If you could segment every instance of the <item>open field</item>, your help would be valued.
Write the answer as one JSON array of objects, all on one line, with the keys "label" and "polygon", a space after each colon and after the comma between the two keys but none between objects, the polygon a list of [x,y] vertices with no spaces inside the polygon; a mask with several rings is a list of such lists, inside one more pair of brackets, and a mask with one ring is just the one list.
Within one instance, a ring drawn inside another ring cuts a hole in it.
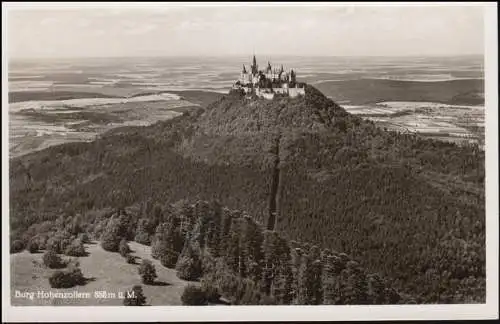
[{"label": "open field", "polygon": [[[55,289],[50,287],[48,279],[55,270],[43,267],[42,253],[31,254],[26,251],[11,255],[11,300],[13,307],[22,305],[35,306],[49,305],[54,306],[81,306],[85,305],[100,306],[112,306],[123,305],[120,298],[94,298],[94,292],[103,292],[112,293],[125,292],[137,284],[142,285],[148,304],[153,306],[162,305],[181,305],[180,296],[188,282],[180,279],[176,275],[175,270],[166,268],[157,260],[151,259],[151,247],[132,242],[129,243],[138,264],[127,264],[124,258],[119,254],[105,251],[96,243],[86,245],[88,256],[79,258],[80,266],[84,275],[89,281],[86,285],[63,289]],[[138,271],[138,266],[142,259],[150,259],[155,266],[158,277],[154,285],[148,285],[142,284]],[[90,293],[91,298],[60,299],[36,298],[38,291],[49,292],[69,292]],[[15,298],[16,290],[20,292],[35,292],[35,298],[32,300],[28,298]]]},{"label": "open field", "polygon": [[[10,116],[9,121],[10,141],[9,146],[11,157],[17,156],[62,143],[93,140],[100,134],[115,127],[128,126],[146,126],[161,120],[169,119],[179,115],[186,111],[206,104],[210,98],[215,98],[218,94],[206,95],[193,91],[187,94],[181,92],[178,94],[162,93],[126,98],[107,97],[91,98],[79,97],[79,94],[64,100],[56,100],[28,101],[16,102],[9,105]],[[191,97],[195,98],[192,102],[185,99]]]},{"label": "open field", "polygon": [[350,113],[372,120],[382,126],[403,132],[417,132],[423,136],[436,138],[441,140],[452,141],[460,141],[469,140],[481,143],[484,141],[484,107],[471,105],[452,105],[429,102],[399,102],[392,101],[373,104],[357,105],[344,105],[343,107]]}]

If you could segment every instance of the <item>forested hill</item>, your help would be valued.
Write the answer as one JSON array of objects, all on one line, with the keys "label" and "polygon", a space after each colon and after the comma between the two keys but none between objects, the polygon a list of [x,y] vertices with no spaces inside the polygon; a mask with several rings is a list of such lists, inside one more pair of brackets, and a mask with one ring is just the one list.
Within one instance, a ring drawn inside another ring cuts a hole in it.
[{"label": "forested hill", "polygon": [[269,230],[278,231],[284,238],[316,245],[320,248],[345,252],[371,272],[390,279],[396,289],[414,296],[418,302],[485,302],[485,263],[484,152],[474,146],[460,147],[454,144],[422,139],[410,134],[400,134],[379,129],[372,123],[351,115],[311,86],[307,86],[305,96],[293,99],[277,96],[271,101],[255,98],[249,99],[234,91],[199,111],[147,127],[135,127],[113,130],[92,143],[75,143],[58,146],[11,160],[11,239],[21,239],[31,225],[79,213],[83,219],[97,210],[137,205],[141,211],[137,217],[146,217],[151,205],[173,203],[182,199],[216,200],[229,208],[245,211]]}]

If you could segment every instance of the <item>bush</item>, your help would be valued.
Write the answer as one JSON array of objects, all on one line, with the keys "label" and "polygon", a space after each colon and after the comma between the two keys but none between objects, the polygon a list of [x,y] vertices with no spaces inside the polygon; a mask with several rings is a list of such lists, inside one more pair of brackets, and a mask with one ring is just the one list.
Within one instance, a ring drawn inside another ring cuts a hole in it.
[{"label": "bush", "polygon": [[133,256],[129,254],[128,253],[125,257],[127,263],[130,264],[135,264],[135,259],[137,259]]},{"label": "bush", "polygon": [[46,267],[53,269],[62,268],[66,266],[66,265],[59,256],[52,250],[48,250],[50,251],[45,252],[43,256],[43,262]]},{"label": "bush", "polygon": [[166,249],[162,255],[160,257],[160,261],[162,265],[168,268],[175,268],[177,261],[178,261],[179,253],[176,252],[170,249]]},{"label": "bush", "polygon": [[16,240],[12,242],[10,248],[10,253],[18,253],[24,250],[25,246],[23,242],[20,240]]},{"label": "bush", "polygon": [[35,240],[31,239],[26,248],[30,253],[36,253],[39,249],[38,243]]},{"label": "bush", "polygon": [[78,240],[73,241],[73,243],[68,246],[67,247],[65,251],[65,255],[77,257],[84,256],[86,255],[86,253],[85,249],[81,240],[77,239]]},{"label": "bush", "polygon": [[151,262],[150,260],[143,260],[138,270],[140,275],[141,275],[143,283],[148,284],[152,284],[156,278],[157,277],[156,270],[154,266]]},{"label": "bush", "polygon": [[33,239],[36,243],[38,247],[38,250],[44,250],[46,249],[46,245],[48,240],[48,236],[43,234],[41,235],[36,235]]},{"label": "bush", "polygon": [[114,218],[109,220],[103,233],[101,236],[101,245],[104,250],[111,252],[119,252],[119,245],[122,237],[121,233],[123,232],[122,224],[121,224],[119,219]]},{"label": "bush", "polygon": [[73,269],[66,271],[55,271],[49,279],[49,282],[52,288],[69,288],[73,287],[77,285],[81,285],[85,283],[85,279],[79,267],[74,267]]},{"label": "bush", "polygon": [[208,303],[205,293],[202,289],[193,285],[188,285],[184,290],[182,295],[181,298],[183,305],[207,305]]},{"label": "bush", "polygon": [[60,253],[62,252],[60,246],[60,239],[55,237],[53,237],[47,240],[46,249],[52,251],[56,253]]},{"label": "bush", "polygon": [[54,236],[47,240],[46,246],[47,250],[53,250],[54,252],[59,254],[64,252],[66,250],[67,246],[71,244],[75,237],[73,236],[68,232],[64,231],[61,231],[56,233],[55,232]]},{"label": "bush", "polygon": [[146,302],[146,297],[144,296],[142,286],[138,285],[135,285],[132,289],[132,290],[126,292],[125,297],[124,301],[123,299],[123,304],[126,306],[144,306]]},{"label": "bush", "polygon": [[130,248],[125,239],[122,239],[119,244],[119,253],[124,257],[125,257],[131,252]]},{"label": "bush", "polygon": [[119,237],[115,237],[110,234],[106,234],[101,237],[101,247],[105,250],[111,252],[118,252],[119,244]]}]

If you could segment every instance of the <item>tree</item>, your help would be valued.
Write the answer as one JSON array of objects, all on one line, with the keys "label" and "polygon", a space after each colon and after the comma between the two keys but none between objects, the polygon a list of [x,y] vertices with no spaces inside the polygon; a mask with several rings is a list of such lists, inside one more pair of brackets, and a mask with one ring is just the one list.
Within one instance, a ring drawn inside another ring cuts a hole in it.
[{"label": "tree", "polygon": [[126,240],[127,239],[122,239],[119,244],[119,253],[124,257],[126,257],[131,251],[129,246]]},{"label": "tree", "polygon": [[165,249],[161,256],[160,257],[160,261],[163,266],[169,268],[175,268],[176,265],[178,261],[179,254],[176,252],[170,249]]},{"label": "tree", "polygon": [[66,265],[58,255],[52,250],[49,250],[44,253],[43,258],[43,262],[46,267],[53,269],[62,268],[66,266]]},{"label": "tree", "polygon": [[243,260],[246,270],[248,276],[257,283],[261,280],[262,272],[263,253],[262,252],[263,234],[263,230],[253,219],[248,216],[244,216],[244,221],[242,243],[242,248]]},{"label": "tree", "polygon": [[141,285],[134,285],[133,288],[125,293],[125,297],[122,303],[126,306],[144,306],[146,303],[146,298],[143,293],[143,289]]},{"label": "tree", "polygon": [[202,267],[201,260],[199,254],[194,252],[190,244],[188,244],[185,250],[177,262],[176,267],[177,272],[177,276],[181,279],[191,281],[197,280],[201,277],[202,273]]},{"label": "tree", "polygon": [[204,292],[202,289],[196,286],[190,284],[186,286],[181,297],[181,302],[182,300],[183,305],[207,305],[208,301]]},{"label": "tree", "polygon": [[376,274],[371,274],[367,276],[368,284],[368,295],[370,302],[370,304],[380,305],[381,304],[385,304],[385,285],[382,279]]},{"label": "tree", "polygon": [[176,219],[168,221],[157,226],[151,249],[152,257],[160,260],[163,266],[170,268],[174,268],[177,262],[180,253],[184,244],[184,238],[180,234],[179,224]]},{"label": "tree", "polygon": [[155,280],[157,277],[155,266],[153,265],[151,261],[146,259],[147,260],[143,260],[138,270],[140,275],[141,275],[143,283],[148,284],[153,284]]},{"label": "tree", "polygon": [[90,243],[90,239],[88,233],[80,233],[78,236],[78,237],[81,241],[83,244],[87,244]]},{"label": "tree", "polygon": [[24,243],[20,240],[16,240],[12,242],[10,248],[10,253],[16,253],[20,252],[24,250]]},{"label": "tree", "polygon": [[130,264],[135,264],[135,262],[136,258],[133,256],[129,254],[128,253],[125,257],[127,263]]},{"label": "tree", "polygon": [[313,305],[313,296],[312,292],[314,283],[312,281],[313,275],[311,271],[312,262],[308,254],[303,253],[301,256],[300,265],[298,271],[298,284],[297,303],[301,305]]},{"label": "tree", "polygon": [[122,229],[120,222],[120,220],[116,218],[111,218],[108,222],[106,227],[101,237],[101,245],[104,250],[112,252],[118,252],[119,246],[120,241],[122,237],[121,235]]},{"label": "tree", "polygon": [[206,297],[208,302],[214,303],[218,302],[221,296],[219,293],[218,289],[211,283],[207,280],[202,278],[201,283],[201,288],[204,293]]},{"label": "tree", "polygon": [[67,226],[70,233],[74,235],[78,235],[78,233],[82,232],[82,219],[80,214],[76,214],[71,220],[71,216],[68,220],[69,222]]},{"label": "tree", "polygon": [[148,245],[152,244],[150,238],[153,233],[154,235],[154,224],[147,218],[141,218],[138,222],[135,236],[134,240],[141,244]]},{"label": "tree", "polygon": [[69,232],[62,230],[57,232],[56,232],[53,237],[49,238],[47,242],[46,247],[48,250],[52,250],[57,253],[62,253],[66,250],[67,246],[71,244],[74,238]]},{"label": "tree", "polygon": [[364,271],[360,267],[358,263],[354,261],[349,261],[347,264],[346,271],[347,279],[343,294],[346,298],[345,303],[349,305],[360,305],[367,304],[368,296],[368,285]]},{"label": "tree", "polygon": [[278,259],[279,258],[277,253],[278,237],[276,232],[268,230],[264,231],[264,237],[262,245],[263,257],[264,255],[262,278],[262,284],[263,290],[265,294],[269,295],[271,292],[273,281],[274,274],[277,269]]},{"label": "tree", "polygon": [[323,298],[322,304],[329,305],[335,304],[336,294],[336,277],[334,261],[334,256],[330,255],[326,257],[324,264],[322,276]]},{"label": "tree", "polygon": [[39,249],[39,247],[37,241],[33,239],[31,239],[28,244],[27,246],[27,250],[31,253],[36,253]]},{"label": "tree", "polygon": [[54,272],[49,278],[49,282],[52,288],[69,288],[73,287],[77,285],[81,285],[85,283],[85,279],[79,267],[76,266],[66,271],[59,270]]}]

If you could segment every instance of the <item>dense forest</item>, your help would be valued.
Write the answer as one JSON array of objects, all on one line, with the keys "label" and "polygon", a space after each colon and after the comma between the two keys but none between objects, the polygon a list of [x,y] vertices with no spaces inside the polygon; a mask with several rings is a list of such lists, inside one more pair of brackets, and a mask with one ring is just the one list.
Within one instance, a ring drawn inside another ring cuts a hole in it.
[{"label": "dense forest", "polygon": [[[87,224],[98,239],[107,226],[98,217],[109,217],[108,210],[133,208],[134,222],[127,239],[152,244],[160,240],[177,242],[164,259],[167,266],[174,266],[190,241],[189,255],[211,256],[202,265],[212,264],[218,271],[203,271],[206,280],[217,282],[218,289],[226,281],[254,287],[266,296],[266,303],[352,303],[387,303],[386,297],[366,297],[366,288],[360,297],[329,297],[328,284],[317,279],[330,271],[343,282],[368,282],[369,272],[386,279],[402,299],[419,303],[450,303],[485,302],[485,253],[484,152],[474,145],[464,146],[424,139],[412,134],[402,134],[381,129],[372,123],[351,115],[312,86],[307,86],[305,96],[293,99],[277,96],[272,100],[250,99],[235,91],[218,99],[206,108],[147,127],[131,127],[110,131],[94,142],[65,144],[10,160],[11,243],[26,244],[38,233],[51,233],[52,223],[76,218]],[[197,219],[205,219],[201,211],[190,221],[184,221],[159,228],[160,222],[166,222],[164,208],[183,199],[216,201],[230,209],[243,211],[252,217],[234,217],[224,221],[209,207],[206,211],[213,223],[207,244],[204,234],[192,235]],[[297,276],[320,285],[301,295],[298,288],[289,296],[285,287],[298,286]],[[251,229],[264,241],[248,243]],[[344,258],[345,272],[337,269],[337,258]],[[256,278],[251,270],[255,261],[260,273]],[[306,267],[305,274],[297,274],[297,269]],[[228,235],[227,228],[234,228],[234,234]],[[295,268],[289,263],[302,262]]]}]

